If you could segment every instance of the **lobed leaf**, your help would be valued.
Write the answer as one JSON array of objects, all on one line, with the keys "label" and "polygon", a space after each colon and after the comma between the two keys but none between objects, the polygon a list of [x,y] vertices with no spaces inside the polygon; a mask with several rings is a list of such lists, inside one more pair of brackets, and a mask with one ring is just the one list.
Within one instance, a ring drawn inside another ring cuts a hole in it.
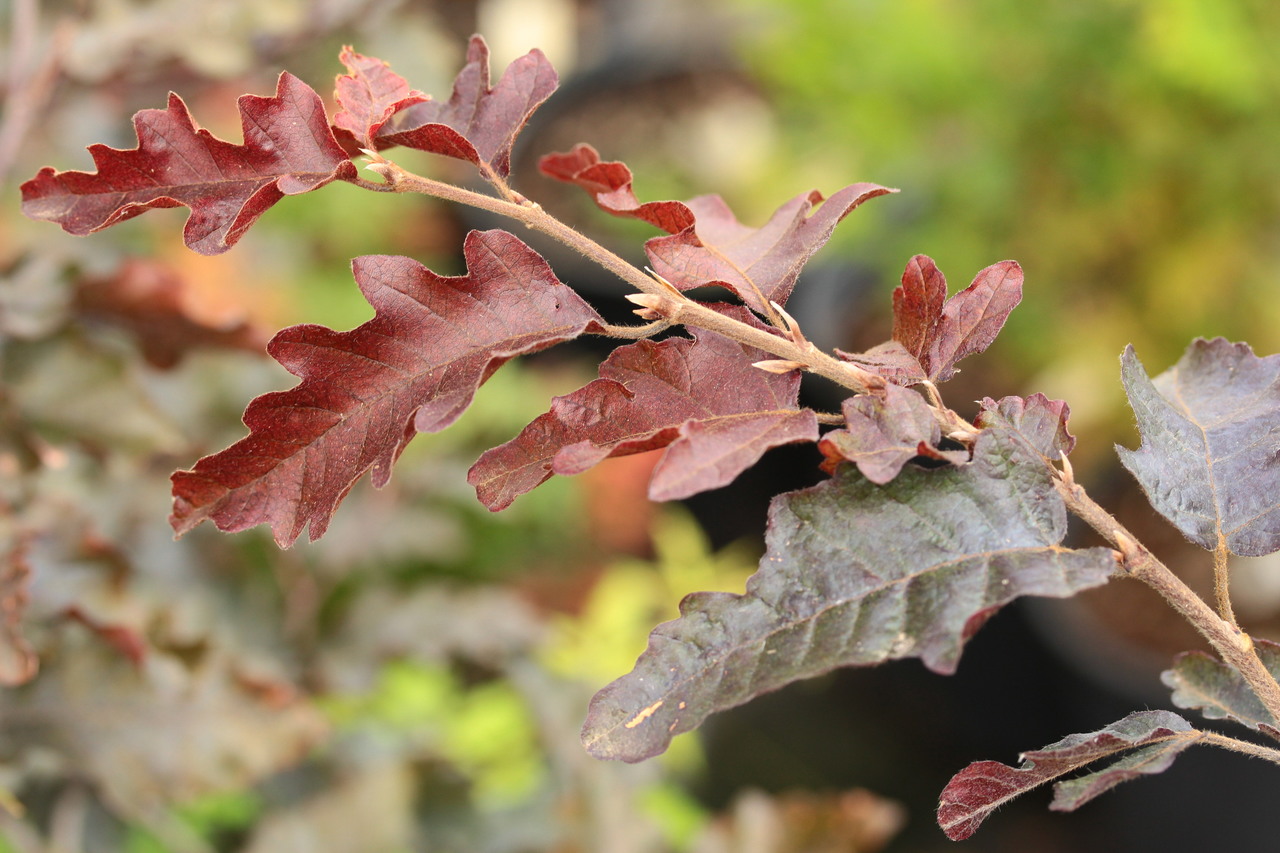
[{"label": "lobed leaf", "polygon": [[1043,394],[1037,393],[1025,398],[1008,395],[998,402],[986,397],[980,403],[981,410],[973,423],[976,427],[985,428],[997,425],[1021,435],[1039,455],[1047,460],[1054,461],[1071,452],[1076,441],[1067,428],[1070,411],[1069,406],[1063,401],[1050,400]]},{"label": "lobed leaf", "polygon": [[[1207,719],[1230,719],[1257,730],[1268,728],[1274,731],[1278,724],[1237,670],[1200,651],[1180,653],[1175,659],[1173,668],[1162,673],[1162,682],[1173,690],[1172,700],[1180,708],[1199,710]],[[1259,658],[1273,676],[1280,677],[1280,644],[1263,639],[1255,639],[1255,649]]]},{"label": "lobed leaf", "polygon": [[303,381],[290,390],[265,394],[251,402],[243,417],[251,435],[219,453],[199,460],[193,470],[173,474],[174,511],[170,522],[180,535],[207,517],[224,531],[238,531],[266,522],[283,548],[291,544],[309,522],[312,541],[322,535],[336,506],[360,477],[371,471],[375,488],[388,482],[392,465],[415,432],[435,432],[449,425],[466,409],[479,385],[512,356],[537,351],[599,327],[600,317],[574,291],[559,282],[541,257],[510,233],[470,231],[463,245],[468,274],[460,277],[440,277],[408,257],[364,256],[352,262],[356,281],[376,312],[375,318],[353,330],[343,333],[310,324],[283,329],[269,344],[269,353]]},{"label": "lobed leaf", "polygon": [[1122,377],[1143,443],[1136,451],[1117,446],[1120,460],[1139,482],[1153,506],[1192,541],[1211,551],[1222,548],[1243,556],[1262,556],[1280,549],[1280,356],[1256,357],[1248,345],[1219,339],[1194,341],[1176,365],[1151,381],[1130,345],[1122,357]]},{"label": "lobed leaf", "polygon": [[1071,811],[1109,789],[1142,774],[1155,774],[1167,769],[1177,755],[1203,736],[1185,720],[1168,711],[1138,711],[1097,732],[1074,734],[1044,748],[1023,753],[1019,767],[1015,768],[995,761],[974,762],[953,777],[941,794],[937,822],[951,840],[968,839],[995,809],[1022,793],[1098,760],[1123,751],[1136,750],[1127,757],[1099,771],[1056,785],[1052,810]]},{"label": "lobed leaf", "polygon": [[[600,378],[573,393],[554,399],[550,411],[534,420],[514,439],[483,454],[467,475],[483,505],[498,511],[554,475],[579,474],[605,459],[667,447],[653,474],[648,495],[654,500],[674,500],[728,484],[770,448],[788,443],[817,440],[817,418],[811,410],[798,408],[799,373],[773,374],[751,367],[768,354],[708,331],[697,331],[693,339],[675,337],[656,343],[646,339],[615,349],[600,367]],[[752,322],[748,311],[727,305],[727,312],[744,322]]]},{"label": "lobed leaf", "polygon": [[905,657],[918,657],[935,672],[953,672],[965,641],[997,608],[1022,595],[1066,596],[1106,582],[1115,565],[1109,549],[1067,550],[1058,545],[1066,530],[1066,511],[1045,470],[1014,437],[996,427],[979,434],[972,464],[938,471],[908,469],[882,487],[848,471],[816,487],[776,497],[770,509],[766,553],[743,595],[697,592],[682,601],[680,618],[657,627],[632,672],[602,689],[592,701],[582,737],[589,751],[598,757],[637,761],[661,753],[674,735],[696,727],[711,713],[743,703],[757,695],[840,666],[870,665]]},{"label": "lobed leaf", "polygon": [[410,89],[406,80],[392,71],[387,63],[374,57],[367,57],[354,52],[350,46],[344,46],[340,53],[340,60],[348,70],[349,74],[337,76],[335,83],[335,99],[339,108],[332,117],[334,127],[350,133],[362,148],[375,149],[377,133],[392,115],[410,106],[430,100],[429,95]]},{"label": "lobed leaf", "polygon": [[1022,268],[1014,261],[1003,261],[981,270],[969,286],[948,299],[945,278],[931,259],[917,254],[907,265],[900,285],[893,293],[894,315],[893,339],[918,361],[925,376],[936,382],[946,381],[956,373],[955,364],[968,355],[984,351],[994,340],[1013,309],[1021,301],[1023,280]]},{"label": "lobed leaf", "polygon": [[539,168],[545,175],[580,187],[589,193],[600,208],[616,216],[640,219],[672,234],[679,232],[694,224],[694,214],[687,205],[679,201],[639,202],[632,189],[633,175],[626,165],[617,161],[602,161],[597,151],[590,144],[577,144],[570,152],[548,154],[540,159]]},{"label": "lobed leaf", "polygon": [[490,87],[489,51],[484,39],[477,35],[471,38],[466,57],[466,64],[455,80],[451,98],[444,103],[428,99],[398,111],[376,131],[375,139],[378,149],[398,145],[468,161],[501,178],[509,176],[511,152],[516,138],[534,112],[558,87],[558,75],[543,53],[536,49],[511,63],[495,86]]},{"label": "lobed leaf", "polygon": [[167,110],[144,109],[133,116],[139,145],[126,151],[98,144],[88,147],[98,171],[92,173],[45,168],[21,186],[23,213],[34,219],[55,222],[72,235],[87,235],[156,208],[189,207],[191,211],[183,233],[187,247],[209,256],[227,251],[263,213],[283,197],[309,192],[338,179],[354,179],[357,170],[332,134],[320,97],[302,81],[287,72],[280,74],[275,97],[242,96],[238,101],[245,144],[236,146],[195,125],[182,98],[171,92]]},{"label": "lobed leaf", "polygon": [[756,312],[770,314],[769,301],[785,304],[805,263],[827,242],[839,221],[865,200],[897,191],[867,182],[844,187],[825,202],[817,190],[797,196],[780,207],[763,227],[755,230],[738,222],[721,197],[714,195],[697,197],[686,203],[696,219],[694,225],[670,236],[654,238],[646,243],[646,251],[654,270],[682,291],[710,284],[727,287]]},{"label": "lobed leaf", "polygon": [[823,469],[832,474],[840,462],[853,461],[865,477],[874,483],[884,484],[894,479],[908,461],[920,455],[961,463],[969,461],[967,452],[940,451],[941,430],[930,407],[920,394],[891,383],[879,393],[860,394],[846,399],[842,407],[848,428],[827,432],[818,444],[824,456]]}]

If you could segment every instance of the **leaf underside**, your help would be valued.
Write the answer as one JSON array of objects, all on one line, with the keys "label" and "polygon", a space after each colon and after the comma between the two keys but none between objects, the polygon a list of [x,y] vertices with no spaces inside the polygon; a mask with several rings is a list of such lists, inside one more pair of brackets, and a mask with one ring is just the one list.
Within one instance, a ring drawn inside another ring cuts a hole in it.
[{"label": "leaf underside", "polygon": [[1027,791],[1110,755],[1131,750],[1125,757],[1101,769],[1056,785],[1051,810],[1071,811],[1117,785],[1140,776],[1163,772],[1183,750],[1197,742],[1203,735],[1178,715],[1165,711],[1136,712],[1097,732],[1071,735],[1040,750],[1025,752],[1017,769],[995,761],[976,761],[954,776],[942,792],[937,815],[938,824],[952,841],[969,838],[996,808]]},{"label": "leaf underside", "polygon": [[1058,547],[1066,528],[1066,513],[1045,469],[1013,434],[994,427],[978,436],[973,464],[936,471],[906,469],[887,485],[877,486],[848,469],[817,487],[776,497],[770,511],[767,552],[743,595],[695,592],[681,603],[681,618],[657,627],[633,671],[600,691],[592,701],[582,737],[589,751],[598,757],[638,761],[662,752],[674,735],[694,728],[709,715],[790,683],[843,666],[877,664],[891,659],[918,657],[935,672],[953,672],[965,640],[997,609],[1022,594],[1064,597],[1105,582],[1115,566],[1109,549],[1070,550]]},{"label": "leaf underside", "polygon": [[[654,471],[649,494],[654,501],[675,500],[728,484],[769,449],[787,443],[817,440],[818,429],[815,413],[798,407],[799,373],[773,374],[751,367],[767,354],[709,331],[697,331],[693,339],[675,337],[656,343],[645,339],[615,349],[600,367],[600,378],[570,394],[555,399],[549,412],[537,418],[512,440],[483,454],[467,475],[481,502],[492,510],[499,510],[554,475],[579,474],[605,459],[668,447]],[[725,312],[744,322],[760,325],[742,307],[722,306]]]},{"label": "leaf underside", "polygon": [[1122,378],[1143,440],[1138,450],[1116,447],[1121,460],[1141,485],[1153,506],[1192,541],[1211,551],[1222,548],[1243,556],[1262,556],[1280,549],[1280,356],[1256,357],[1248,345],[1220,339],[1194,341],[1177,364],[1151,381],[1131,346],[1122,357]]},{"label": "leaf underside", "polygon": [[[1199,710],[1207,719],[1229,719],[1257,730],[1268,727],[1274,730],[1278,724],[1237,670],[1200,651],[1181,653],[1175,659],[1173,668],[1162,673],[1162,682],[1173,690],[1172,700],[1180,708]],[[1274,677],[1280,677],[1280,644],[1263,639],[1254,639],[1255,649],[1261,661]]]},{"label": "leaf underside", "polygon": [[393,463],[416,432],[435,432],[451,424],[468,406],[477,388],[510,357],[535,351],[599,328],[600,316],[571,289],[559,282],[542,258],[511,234],[499,230],[469,233],[463,246],[468,275],[452,278],[436,275],[411,259],[395,256],[364,256],[353,262],[356,281],[376,312],[376,317],[352,331],[340,332],[309,324],[285,329],[272,340],[268,351],[302,381],[291,390],[263,395],[249,404],[244,419],[251,435],[173,477],[174,510],[170,523],[181,534],[208,517],[223,531],[238,531],[263,523],[270,524],[278,544],[287,548],[309,522],[312,541],[323,533],[337,504],[367,471],[378,488],[388,481]]},{"label": "leaf underside", "polygon": [[315,190],[337,179],[355,178],[356,169],[331,132],[322,101],[310,87],[289,73],[281,73],[275,97],[243,96],[238,100],[245,143],[240,146],[218,139],[194,123],[181,97],[170,93],[167,110],[145,109],[133,116],[139,146],[125,151],[95,144],[88,149],[98,170],[93,173],[45,168],[21,187],[23,213],[34,219],[56,222],[70,233],[82,236],[137,216],[150,209],[186,206],[192,209],[184,230],[185,245],[204,255],[226,252],[265,211],[283,197]]}]

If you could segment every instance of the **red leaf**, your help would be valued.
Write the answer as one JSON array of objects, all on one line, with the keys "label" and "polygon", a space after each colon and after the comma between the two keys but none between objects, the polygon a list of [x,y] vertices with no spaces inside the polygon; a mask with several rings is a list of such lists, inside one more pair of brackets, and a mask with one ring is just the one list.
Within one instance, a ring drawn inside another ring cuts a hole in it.
[{"label": "red leaf", "polygon": [[56,222],[68,232],[82,237],[155,208],[191,207],[183,236],[188,247],[206,256],[222,253],[236,243],[257,218],[284,196],[310,192],[336,179],[355,178],[356,169],[333,136],[319,96],[300,79],[282,72],[275,97],[243,96],[238,100],[245,145],[233,145],[196,126],[180,96],[171,93],[166,110],[140,110],[132,119],[140,145],[127,151],[94,144],[88,149],[99,171],[92,173],[45,168],[21,187],[24,213],[31,218]]},{"label": "red leaf", "polygon": [[579,144],[568,153],[555,153],[544,156],[539,162],[539,168],[547,176],[579,186],[588,192],[603,210],[620,217],[631,217],[645,221],[671,234],[679,232],[694,224],[694,215],[686,204],[676,201],[667,201],[640,203],[635,196],[632,187],[633,176],[628,167],[617,161],[602,162],[597,151],[591,145]]},{"label": "red leaf", "polygon": [[261,352],[266,344],[266,335],[245,322],[221,326],[206,323],[192,315],[185,301],[186,283],[174,270],[160,263],[136,259],[126,261],[116,273],[108,278],[86,281],[78,284],[75,301],[77,312],[82,316],[120,326],[136,335],[143,355],[149,363],[160,368],[172,368],[188,351],[201,347],[230,348]]},{"label": "red leaf", "polygon": [[353,51],[350,46],[344,46],[340,54],[340,59],[350,73],[336,77],[335,98],[340,109],[333,116],[333,125],[352,134],[363,148],[374,149],[376,135],[386,121],[395,113],[412,105],[430,100],[428,95],[409,88],[406,80],[390,70],[388,63],[374,57],[366,57]]},{"label": "red leaf", "polygon": [[[922,449],[936,448],[941,438],[941,429],[926,401],[918,393],[896,385],[885,385],[882,394],[861,394],[846,399],[842,405],[848,429],[829,431],[818,444],[825,458],[822,468],[832,474],[840,462],[853,461],[865,477],[874,483],[883,485],[893,480],[908,461],[921,454]],[[935,449],[930,455],[940,458],[948,458]]]},{"label": "red leaf", "polygon": [[814,211],[824,198],[817,190],[796,197],[779,208],[764,227],[755,230],[738,222],[721,197],[714,195],[697,197],[686,203],[696,217],[696,225],[677,234],[648,241],[645,248],[655,271],[683,291],[712,283],[727,287],[756,312],[769,313],[768,301],[785,304],[804,264],[830,237],[838,223],[863,201],[896,191],[868,182],[844,187]]},{"label": "red leaf", "polygon": [[994,340],[1012,310],[1021,299],[1023,278],[1021,267],[1014,261],[999,262],[980,271],[969,287],[943,302],[946,295],[946,281],[932,260],[918,254],[909,263],[902,277],[902,283],[893,293],[894,313],[893,338],[920,362],[928,378],[940,382],[951,378],[956,371],[954,365],[965,356],[985,350]]},{"label": "red leaf", "polygon": [[905,386],[915,385],[925,381],[928,377],[918,358],[901,343],[895,340],[890,340],[861,353],[850,353],[835,349],[836,355],[843,360],[855,363],[892,383]]},{"label": "red leaf", "polygon": [[[817,439],[817,423],[813,411],[797,409],[799,373],[773,374],[750,367],[766,354],[708,331],[699,331],[695,339],[673,338],[657,343],[645,339],[616,349],[600,367],[600,378],[574,392],[554,400],[550,411],[536,419],[513,440],[482,455],[468,475],[482,503],[497,511],[556,474],[579,474],[607,458],[669,447],[654,471],[649,491],[652,500],[673,500],[725,485],[757,461],[767,449],[783,444]],[[749,315],[739,307],[732,313],[746,322]]]},{"label": "red leaf", "polygon": [[469,233],[463,246],[469,274],[453,278],[439,276],[409,258],[365,255],[353,263],[356,281],[376,312],[375,318],[347,333],[309,324],[285,329],[272,340],[268,351],[302,381],[291,390],[263,395],[249,405],[244,418],[251,434],[224,451],[200,460],[192,471],[175,472],[173,526],[180,535],[208,517],[222,530],[238,531],[261,523],[271,524],[277,543],[287,548],[309,522],[312,541],[323,533],[336,506],[360,477],[370,470],[375,488],[386,484],[393,463],[415,432],[440,431],[467,408],[478,386],[512,356],[536,351],[598,328],[599,315],[573,291],[559,282],[541,257],[511,234],[495,231]]},{"label": "red leaf", "polygon": [[481,36],[472,36],[467,53],[467,63],[455,80],[452,96],[447,103],[430,100],[410,106],[394,115],[375,135],[379,148],[399,145],[468,161],[503,178],[509,174],[511,150],[515,139],[533,113],[558,87],[558,76],[544,54],[536,49],[511,63],[495,87],[489,88],[489,50]]}]

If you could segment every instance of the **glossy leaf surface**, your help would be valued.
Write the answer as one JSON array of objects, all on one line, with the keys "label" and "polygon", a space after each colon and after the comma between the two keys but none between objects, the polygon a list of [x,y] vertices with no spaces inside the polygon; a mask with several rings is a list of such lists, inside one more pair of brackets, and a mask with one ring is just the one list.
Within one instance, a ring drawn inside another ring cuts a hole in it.
[{"label": "glossy leaf surface", "polygon": [[1122,463],[1138,480],[1153,506],[1188,538],[1208,550],[1222,548],[1243,556],[1262,556],[1280,549],[1280,356],[1256,357],[1248,345],[1219,339],[1194,341],[1177,364],[1151,381],[1131,346],[1122,357],[1122,377],[1143,443],[1137,450],[1116,447]]},{"label": "glossy leaf surface", "polygon": [[993,429],[979,435],[972,464],[944,471],[905,470],[888,485],[878,486],[850,470],[816,487],[775,497],[770,511],[767,551],[744,594],[694,593],[681,602],[681,618],[658,626],[633,671],[600,691],[592,702],[582,736],[588,750],[599,757],[638,761],[662,752],[675,734],[695,728],[710,714],[786,684],[842,666],[874,664],[914,656],[938,673],[953,672],[965,641],[997,608],[1022,595],[1064,596],[1105,582],[1115,565],[1108,549],[1068,550],[1058,546],[1066,530],[1066,512],[1045,471],[1012,435]]},{"label": "glossy leaf surface", "polygon": [[133,116],[139,146],[125,151],[95,144],[88,149],[98,170],[93,173],[45,168],[22,186],[23,212],[30,218],[55,222],[70,233],[82,236],[132,218],[150,209],[186,206],[192,210],[183,233],[187,246],[201,254],[212,255],[227,251],[264,212],[286,195],[305,194],[337,179],[354,178],[356,169],[331,132],[321,99],[309,86],[287,72],[280,75],[275,97],[243,96],[238,100],[245,143],[239,146],[217,138],[194,123],[182,98],[170,93],[167,110],[145,109]]},{"label": "glossy leaf surface", "polygon": [[[708,331],[698,331],[693,339],[675,337],[656,343],[645,339],[616,349],[600,367],[600,378],[575,392],[555,399],[549,412],[536,419],[510,442],[486,452],[468,474],[482,503],[496,511],[555,474],[578,474],[607,458],[669,447],[654,471],[649,493],[653,500],[674,500],[727,484],[770,448],[786,443],[817,440],[817,421],[813,411],[798,408],[799,373],[772,374],[750,366],[767,354]],[[749,315],[740,308],[728,307],[729,312],[748,323]]]},{"label": "glossy leaf surface", "polygon": [[1137,712],[1099,731],[1069,736],[1042,749],[1023,753],[1017,768],[994,761],[980,761],[969,765],[951,780],[941,794],[937,817],[940,826],[951,840],[968,839],[995,809],[1017,796],[1093,762],[1132,749],[1134,753],[1101,770],[1057,785],[1051,809],[1069,812],[1116,785],[1140,775],[1163,772],[1180,752],[1195,743],[1202,735],[1176,714],[1165,711]]},{"label": "glossy leaf surface", "polygon": [[284,329],[271,341],[269,352],[302,381],[291,390],[263,395],[249,405],[244,418],[251,434],[220,453],[201,459],[193,470],[174,473],[174,529],[181,534],[208,517],[221,529],[234,532],[267,522],[281,547],[290,545],[309,522],[313,541],[323,533],[336,506],[360,477],[370,471],[375,487],[388,482],[392,464],[415,433],[439,431],[454,421],[468,406],[477,388],[510,357],[539,350],[597,327],[599,317],[576,293],[558,281],[543,259],[515,237],[503,231],[470,232],[464,246],[468,275],[450,278],[437,275],[411,259],[395,256],[364,256],[353,263],[356,281],[378,314],[352,331],[338,332],[311,324]]}]

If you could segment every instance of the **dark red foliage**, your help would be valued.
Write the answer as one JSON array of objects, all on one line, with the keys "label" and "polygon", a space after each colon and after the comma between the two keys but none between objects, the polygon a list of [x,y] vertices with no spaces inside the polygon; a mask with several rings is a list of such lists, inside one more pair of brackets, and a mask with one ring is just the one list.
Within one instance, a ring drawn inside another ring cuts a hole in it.
[{"label": "dark red foliage", "polygon": [[694,215],[687,205],[679,201],[639,202],[632,189],[633,175],[626,165],[617,161],[602,161],[597,150],[583,142],[566,153],[555,153],[544,156],[539,162],[539,168],[547,176],[579,186],[588,192],[602,209],[614,215],[641,219],[673,235],[694,224]]},{"label": "dark red foliage", "polygon": [[539,350],[597,328],[599,317],[576,293],[559,282],[543,259],[515,237],[503,231],[470,232],[463,248],[469,274],[451,278],[437,275],[408,257],[362,256],[353,263],[356,282],[377,313],[373,319],[348,333],[308,324],[284,329],[270,342],[269,353],[303,381],[289,391],[264,394],[249,405],[244,419],[252,434],[223,451],[200,460],[192,471],[175,472],[172,525],[181,534],[208,517],[222,530],[235,531],[269,523],[280,546],[291,545],[309,522],[312,541],[322,535],[337,504],[367,471],[378,488],[389,480],[392,465],[415,433],[437,431],[451,424],[468,406],[478,386],[510,357]]},{"label": "dark red foliage", "polygon": [[100,144],[89,147],[97,172],[62,171],[47,167],[21,186],[24,213],[31,218],[55,222],[74,235],[87,235],[152,209],[186,206],[192,210],[183,233],[187,246],[202,254],[213,255],[227,251],[262,214],[284,196],[310,192],[334,180],[355,178],[355,167],[332,133],[320,97],[302,81],[285,71],[280,76],[275,97],[243,96],[238,100],[245,143],[239,146],[219,139],[195,124],[180,96],[170,93],[168,108],[138,111],[133,121],[140,145],[123,151]]},{"label": "dark red foliage", "polygon": [[355,53],[349,45],[341,50],[340,59],[350,73],[337,76],[335,83],[335,98],[340,108],[333,116],[333,127],[351,134],[360,146],[366,149],[376,149],[375,138],[388,119],[398,111],[430,99],[428,95],[409,88],[407,81],[391,70],[388,64],[379,59]]}]

